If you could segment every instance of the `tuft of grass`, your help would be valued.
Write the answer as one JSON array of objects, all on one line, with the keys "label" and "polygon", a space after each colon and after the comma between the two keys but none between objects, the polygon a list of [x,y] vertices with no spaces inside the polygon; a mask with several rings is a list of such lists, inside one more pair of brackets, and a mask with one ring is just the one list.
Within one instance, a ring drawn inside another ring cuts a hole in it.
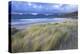
[{"label": "tuft of grass", "polygon": [[53,49],[55,49],[61,39],[64,39],[64,41],[68,41],[67,40],[71,33],[72,35],[72,31],[74,33],[73,31],[76,31],[77,29],[77,22],[74,21],[76,20],[66,20],[65,22],[55,23],[41,24],[36,25],[32,25],[31,27],[16,33],[15,35],[11,36],[12,38],[12,52],[25,52],[29,51],[27,52],[32,51],[43,51],[41,50],[45,51]]}]

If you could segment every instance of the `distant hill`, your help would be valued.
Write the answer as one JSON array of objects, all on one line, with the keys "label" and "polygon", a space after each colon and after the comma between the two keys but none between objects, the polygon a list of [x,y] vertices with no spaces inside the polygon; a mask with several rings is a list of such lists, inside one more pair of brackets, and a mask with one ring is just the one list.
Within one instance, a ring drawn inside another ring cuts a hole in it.
[{"label": "distant hill", "polygon": [[61,17],[65,17],[70,18],[68,17],[73,18],[78,18],[78,11],[74,12],[61,15],[59,16]]},{"label": "distant hill", "polygon": [[18,19],[23,18],[21,19],[30,18],[55,18],[53,17],[62,18],[78,18],[78,11],[75,12],[64,14],[65,13],[61,14],[53,14],[49,15],[41,14],[34,15],[30,14],[11,14],[12,19]]}]

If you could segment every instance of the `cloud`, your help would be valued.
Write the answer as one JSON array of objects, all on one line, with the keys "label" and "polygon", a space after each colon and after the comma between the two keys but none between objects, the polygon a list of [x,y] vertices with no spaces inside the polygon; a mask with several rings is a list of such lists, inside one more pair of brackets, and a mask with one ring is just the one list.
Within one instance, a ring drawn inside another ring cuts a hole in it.
[{"label": "cloud", "polygon": [[38,15],[38,13],[30,13],[33,15]]},{"label": "cloud", "polygon": [[[12,2],[12,11],[24,12],[28,13],[68,13],[72,12],[77,11],[78,8],[77,5],[65,4],[57,4],[53,3],[55,4],[48,3],[44,3],[44,6],[43,3],[35,3],[27,2],[23,2],[17,1],[19,2],[14,1],[16,2]],[[35,15],[37,14],[33,14]]]}]

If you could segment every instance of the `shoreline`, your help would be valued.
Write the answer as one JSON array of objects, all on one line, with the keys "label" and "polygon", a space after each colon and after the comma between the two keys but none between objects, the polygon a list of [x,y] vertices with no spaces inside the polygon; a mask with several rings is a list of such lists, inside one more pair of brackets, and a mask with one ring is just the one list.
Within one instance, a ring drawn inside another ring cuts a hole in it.
[{"label": "shoreline", "polygon": [[50,21],[46,22],[48,21],[40,22],[31,23],[27,23],[16,25],[11,25],[11,28],[21,29],[21,30],[34,25],[46,24],[51,23],[62,23],[66,21],[74,20],[78,20],[76,19],[69,18],[68,20],[68,18],[64,18],[64,20],[59,22],[60,21],[52,22],[54,21]]}]

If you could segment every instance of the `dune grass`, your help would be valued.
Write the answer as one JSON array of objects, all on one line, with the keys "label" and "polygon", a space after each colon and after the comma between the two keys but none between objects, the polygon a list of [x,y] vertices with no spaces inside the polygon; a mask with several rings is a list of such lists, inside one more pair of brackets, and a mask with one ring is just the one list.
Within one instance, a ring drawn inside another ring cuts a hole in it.
[{"label": "dune grass", "polygon": [[33,25],[28,28],[26,28],[26,29],[16,33],[15,35],[11,36],[12,38],[12,52],[24,52],[39,51],[44,51],[51,50],[55,50],[56,47],[60,44],[60,40],[63,39],[65,40],[63,41],[66,41],[72,32],[72,31],[76,31],[77,29],[77,21],[75,20],[69,19],[68,21],[66,18],[65,22],[57,23],[51,23],[43,24]]}]

